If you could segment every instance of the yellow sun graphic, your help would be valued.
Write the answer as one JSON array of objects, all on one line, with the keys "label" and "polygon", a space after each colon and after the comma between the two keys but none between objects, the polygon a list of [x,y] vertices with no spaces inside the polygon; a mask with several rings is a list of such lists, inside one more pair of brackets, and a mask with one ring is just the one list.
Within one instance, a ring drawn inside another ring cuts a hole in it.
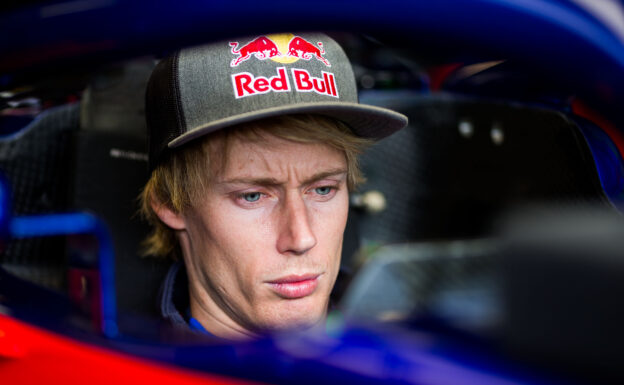
[{"label": "yellow sun graphic", "polygon": [[272,60],[279,63],[288,64],[293,63],[299,60],[299,58],[294,56],[287,56],[288,50],[288,45],[294,36],[292,33],[285,33],[283,34],[275,34],[267,35],[267,37],[273,41],[277,46],[281,56],[277,57],[269,58]]}]

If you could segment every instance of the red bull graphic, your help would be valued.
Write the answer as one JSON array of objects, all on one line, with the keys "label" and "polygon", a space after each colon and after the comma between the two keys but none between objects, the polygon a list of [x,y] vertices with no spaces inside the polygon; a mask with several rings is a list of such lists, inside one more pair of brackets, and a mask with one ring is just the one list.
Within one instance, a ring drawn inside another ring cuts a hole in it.
[{"label": "red bull graphic", "polygon": [[325,53],[322,42],[317,42],[318,47],[304,39],[298,36],[296,36],[289,42],[287,56],[296,57],[307,61],[314,57],[318,60],[325,64],[328,68],[331,66],[328,60],[323,57]]},{"label": "red bull graphic", "polygon": [[315,92],[324,95],[332,96],[337,98],[338,96],[334,74],[322,71],[322,78],[311,76],[306,70],[292,68],[292,75],[294,80],[295,88],[298,92]]},{"label": "red bull graphic", "polygon": [[[256,76],[247,72],[243,72],[232,75],[232,79],[234,94],[237,99],[253,95],[264,94],[271,92],[287,92],[291,91],[291,84],[285,67],[278,67],[276,70],[277,74],[269,78],[262,76]],[[291,73],[295,92],[313,92],[332,97],[338,98],[338,92],[334,73],[322,72],[322,77],[313,77],[307,70],[292,68]]]},{"label": "red bull graphic", "polygon": [[255,77],[252,73],[244,72],[232,75],[232,79],[233,83],[235,96],[237,99],[243,97],[258,94],[262,94],[270,92],[286,92],[290,91],[290,85],[285,67],[279,67],[277,70],[277,75],[270,78],[268,78],[261,76]]},{"label": "red bull graphic", "polygon": [[260,36],[251,41],[239,48],[239,42],[230,42],[231,50],[232,54],[239,56],[231,61],[230,66],[234,67],[254,56],[259,60],[263,60],[281,55],[281,54],[277,46],[272,40],[265,36]]},{"label": "red bull graphic", "polygon": [[[261,76],[247,72],[242,72],[231,75],[234,94],[236,99],[273,92],[314,92],[321,95],[338,98],[337,82],[333,73],[321,71],[320,77],[316,74],[312,74],[305,69],[293,68],[288,72],[285,66],[276,67],[276,76]],[[295,63],[300,59],[307,61],[315,58],[329,68],[331,63],[323,56],[325,52],[322,41],[315,45],[301,37],[290,34],[277,34],[257,37],[241,47],[238,42],[229,42],[232,54],[237,56],[230,63],[230,67],[236,67],[253,57],[259,60],[269,59],[278,63],[288,65]]]}]

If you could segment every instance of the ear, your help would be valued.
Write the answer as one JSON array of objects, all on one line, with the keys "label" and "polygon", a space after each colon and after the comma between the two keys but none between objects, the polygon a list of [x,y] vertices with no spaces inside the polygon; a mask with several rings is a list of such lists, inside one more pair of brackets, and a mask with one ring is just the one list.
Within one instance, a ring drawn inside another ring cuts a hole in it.
[{"label": "ear", "polygon": [[153,197],[150,200],[150,204],[152,208],[161,221],[169,227],[175,230],[186,230],[186,223],[182,215],[176,212],[172,209],[167,206],[168,205],[163,204]]}]

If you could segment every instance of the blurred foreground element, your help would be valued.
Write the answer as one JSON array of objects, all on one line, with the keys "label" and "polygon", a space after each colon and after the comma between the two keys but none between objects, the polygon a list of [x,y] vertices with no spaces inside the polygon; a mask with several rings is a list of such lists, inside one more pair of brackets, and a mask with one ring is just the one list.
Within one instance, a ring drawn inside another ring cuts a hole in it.
[{"label": "blurred foreground element", "polygon": [[402,244],[383,246],[374,251],[368,256],[369,260],[364,269],[356,276],[348,289],[342,302],[344,314],[349,319],[367,318],[382,321],[397,321],[431,314],[458,328],[472,331],[491,329],[498,319],[499,303],[497,285],[498,274],[494,269],[497,261],[495,258],[500,246],[497,241],[481,240]]},{"label": "blurred foreground element", "polygon": [[621,304],[624,291],[624,218],[618,213],[603,207],[577,206],[573,208],[563,205],[554,208],[551,204],[548,209],[528,208],[509,214],[500,221],[499,233],[487,239],[464,241],[400,244],[377,248],[368,255],[368,260],[343,297],[342,306],[347,322],[377,321],[402,323],[414,329],[452,337],[457,341],[468,339],[475,352],[484,349],[492,354],[580,383],[624,383],[624,309]]},{"label": "blurred foreground element", "polygon": [[624,383],[624,308],[621,303],[624,292],[624,218],[618,213],[601,209],[586,208],[571,210],[531,210],[515,216],[506,229],[506,240],[502,271],[504,316],[500,329],[503,342],[513,353],[534,364],[542,366],[551,366],[593,383]]}]

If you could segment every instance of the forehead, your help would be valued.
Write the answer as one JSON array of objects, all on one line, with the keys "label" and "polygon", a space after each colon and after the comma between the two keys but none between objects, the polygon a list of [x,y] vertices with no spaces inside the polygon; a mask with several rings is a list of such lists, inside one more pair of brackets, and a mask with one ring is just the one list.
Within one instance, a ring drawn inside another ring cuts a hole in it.
[{"label": "forehead", "polygon": [[210,151],[211,165],[211,173],[216,180],[234,176],[243,176],[252,177],[254,173],[271,174],[279,174],[291,170],[296,170],[302,173],[309,172],[316,172],[323,169],[346,167],[346,157],[344,152],[324,143],[314,141],[308,142],[302,142],[281,138],[268,133],[250,136],[236,135],[223,136],[211,143]]}]

